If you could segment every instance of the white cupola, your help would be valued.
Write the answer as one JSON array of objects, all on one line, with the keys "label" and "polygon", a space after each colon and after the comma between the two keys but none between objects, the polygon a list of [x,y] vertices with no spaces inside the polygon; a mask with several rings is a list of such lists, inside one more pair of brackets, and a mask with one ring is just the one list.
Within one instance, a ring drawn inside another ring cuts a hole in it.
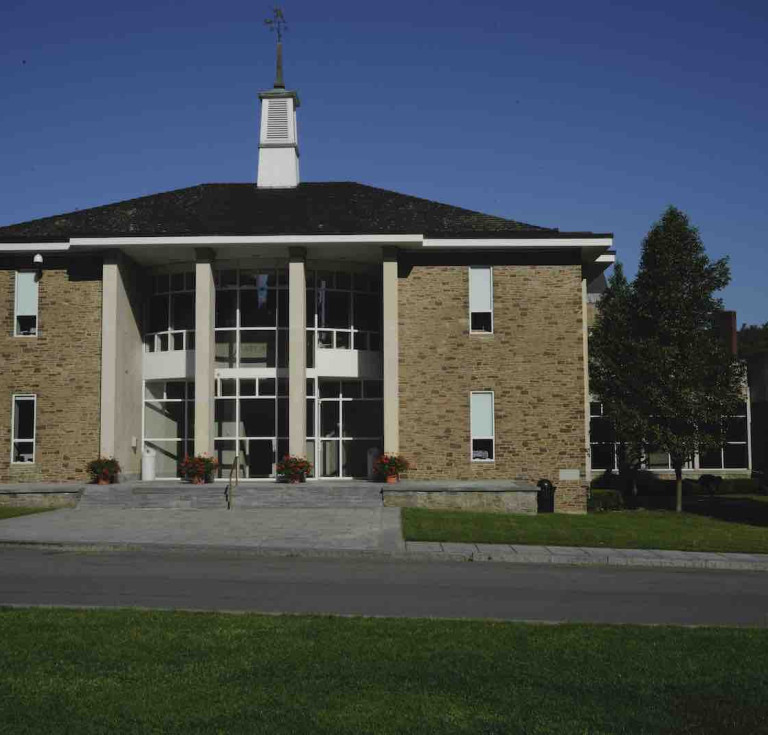
[{"label": "white cupola", "polygon": [[282,43],[278,40],[277,49],[277,70],[275,83],[273,89],[260,93],[261,107],[261,119],[257,184],[258,188],[292,188],[299,185],[299,158],[296,115],[296,111],[300,103],[297,93],[293,91],[286,91],[283,80],[282,59]]}]

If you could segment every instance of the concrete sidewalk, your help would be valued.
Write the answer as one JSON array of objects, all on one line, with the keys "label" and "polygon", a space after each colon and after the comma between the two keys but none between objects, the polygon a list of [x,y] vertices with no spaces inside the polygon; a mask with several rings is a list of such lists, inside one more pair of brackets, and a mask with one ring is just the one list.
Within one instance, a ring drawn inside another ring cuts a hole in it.
[{"label": "concrete sidewalk", "polygon": [[154,509],[79,508],[54,511],[2,520],[0,524],[0,544],[26,544],[97,548],[132,548],[187,551],[227,551],[260,555],[317,557],[328,556],[382,558],[421,561],[461,561],[561,565],[768,571],[768,554],[753,554],[575,547],[423,542],[403,542],[399,508],[264,508],[239,512]]}]

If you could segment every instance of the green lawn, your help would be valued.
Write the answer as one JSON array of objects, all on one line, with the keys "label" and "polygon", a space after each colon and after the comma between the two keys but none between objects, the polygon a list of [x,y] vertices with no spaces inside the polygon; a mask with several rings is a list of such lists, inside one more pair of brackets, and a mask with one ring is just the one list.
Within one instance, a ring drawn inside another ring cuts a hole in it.
[{"label": "green lawn", "polygon": [[747,505],[732,500],[711,504],[708,500],[682,514],[664,510],[650,510],[614,511],[584,515],[546,514],[532,516],[454,511],[440,511],[411,508],[403,509],[403,533],[406,540],[421,541],[472,542],[628,548],[671,549],[679,550],[768,553],[768,525],[764,525],[768,504],[749,495]]},{"label": "green lawn", "polygon": [[55,509],[51,508],[29,507],[12,507],[0,506],[0,520],[25,515],[49,511]]},{"label": "green lawn", "polygon": [[764,733],[768,716],[767,630],[577,625],[535,625],[493,622],[203,614],[136,611],[79,611],[44,609],[0,609],[0,732],[7,733],[268,733],[530,733]]}]

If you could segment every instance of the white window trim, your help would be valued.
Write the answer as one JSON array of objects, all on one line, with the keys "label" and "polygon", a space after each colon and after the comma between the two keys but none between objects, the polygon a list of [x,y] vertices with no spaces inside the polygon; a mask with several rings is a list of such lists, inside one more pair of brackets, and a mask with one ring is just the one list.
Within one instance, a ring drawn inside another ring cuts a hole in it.
[{"label": "white window trim", "polygon": [[[37,429],[36,394],[12,394],[11,419],[11,435],[10,458],[11,464],[18,465],[31,465],[36,463],[36,441]],[[33,405],[33,436],[31,440],[25,439],[17,439],[15,435],[15,429],[16,423],[15,419],[16,403],[18,399],[32,401]],[[20,441],[30,443],[32,443],[32,462],[19,462],[15,461],[15,451],[14,444]]]},{"label": "white window trim", "polygon": [[[496,458],[495,437],[495,396],[494,391],[470,391],[470,460],[474,463],[483,463],[490,464],[494,463]],[[471,413],[472,411],[472,395],[491,395],[491,409],[493,432],[491,436],[474,436],[471,429],[472,419]],[[473,456],[473,444],[475,439],[480,440],[491,440],[493,443],[493,457],[489,459],[475,459]]]},{"label": "white window trim", "polygon": [[35,334],[21,334],[18,330],[18,317],[19,275],[22,273],[36,273],[28,269],[24,270],[15,271],[14,282],[14,303],[13,326],[13,336],[19,338],[37,338],[39,333],[40,325],[39,302],[39,282],[38,285],[38,291],[36,297]]},{"label": "white window trim", "polygon": [[[486,335],[494,333],[494,300],[493,277],[493,266],[469,266],[468,280],[469,292],[468,304],[469,312],[469,334],[484,334]],[[474,269],[486,269],[489,271],[490,301],[491,328],[490,331],[472,329],[472,313],[489,313],[487,312],[473,312],[471,308],[472,300],[471,293],[472,285],[471,271]]]}]

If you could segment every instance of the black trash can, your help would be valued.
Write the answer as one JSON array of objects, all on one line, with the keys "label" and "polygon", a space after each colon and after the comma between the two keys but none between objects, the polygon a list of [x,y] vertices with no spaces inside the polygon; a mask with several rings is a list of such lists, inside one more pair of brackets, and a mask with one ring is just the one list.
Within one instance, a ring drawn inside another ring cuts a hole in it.
[{"label": "black trash can", "polygon": [[539,491],[537,495],[537,509],[538,513],[554,513],[555,501],[555,487],[548,479],[540,479],[537,484]]}]

